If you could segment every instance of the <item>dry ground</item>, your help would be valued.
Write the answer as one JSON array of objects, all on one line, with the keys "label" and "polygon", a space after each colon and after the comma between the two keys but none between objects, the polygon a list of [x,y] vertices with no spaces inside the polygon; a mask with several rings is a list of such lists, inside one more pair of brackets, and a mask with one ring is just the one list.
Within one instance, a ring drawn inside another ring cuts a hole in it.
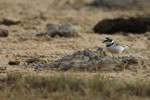
[{"label": "dry ground", "polygon": [[[0,0],[0,20],[7,18],[13,20],[17,20],[21,21],[21,24],[10,26],[0,25],[0,28],[4,28],[9,30],[10,34],[7,38],[0,38],[0,65],[6,65],[7,67],[6,71],[2,71],[0,74],[1,76],[5,76],[7,73],[16,72],[35,74],[46,75],[56,75],[60,73],[70,74],[70,72],[63,72],[45,71],[47,70],[35,72],[30,67],[24,68],[24,63],[27,58],[34,57],[39,57],[45,60],[50,63],[51,61],[59,58],[66,54],[70,54],[74,52],[88,48],[91,49],[95,49],[98,47],[106,48],[104,44],[102,44],[102,40],[106,37],[112,38],[121,44],[128,45],[132,47],[132,52],[128,53],[124,53],[121,55],[131,55],[138,56],[147,61],[150,60],[150,34],[149,32],[144,35],[135,35],[129,34],[128,36],[118,35],[120,34],[112,35],[107,35],[103,34],[101,35],[93,33],[92,29],[95,24],[101,20],[108,18],[126,17],[137,16],[141,15],[148,16],[149,14],[147,10],[139,12],[140,11],[132,10],[128,11],[124,10],[120,11],[120,10],[113,11],[106,9],[99,9],[92,7],[87,7],[83,4],[88,3],[92,0],[81,0],[80,2],[75,0],[33,0]],[[47,23],[51,23],[63,25],[66,24],[72,24],[77,26],[80,31],[79,37],[65,38],[58,37],[54,38],[48,37],[35,37],[35,34],[31,34],[34,32],[39,32],[44,31]],[[119,72],[98,72],[94,73],[86,72],[74,72],[75,76],[87,77],[102,73],[103,76],[107,78],[121,79],[132,80],[150,80],[150,76],[148,66],[149,68],[149,63],[145,63],[147,64],[140,67],[146,66],[148,69],[140,69],[136,71],[131,71],[127,70]],[[22,63],[18,66],[11,66],[7,63],[12,60],[17,60]]]}]

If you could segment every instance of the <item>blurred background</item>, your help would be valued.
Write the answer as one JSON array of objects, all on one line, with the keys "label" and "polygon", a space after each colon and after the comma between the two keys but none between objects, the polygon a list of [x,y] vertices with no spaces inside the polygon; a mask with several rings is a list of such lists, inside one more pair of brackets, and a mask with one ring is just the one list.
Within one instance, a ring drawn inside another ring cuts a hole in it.
[{"label": "blurred background", "polygon": [[16,26],[12,26],[8,28],[7,26],[0,24],[1,29],[2,28],[7,28],[11,31],[16,32],[26,32],[27,30],[34,31],[41,31],[45,28],[42,26],[49,22],[59,24],[72,24],[76,25],[80,27],[83,32],[83,30],[87,31],[90,29],[99,21],[106,18],[126,17],[139,16],[150,16],[149,12],[150,2],[149,0],[31,0],[33,1],[27,0],[0,0],[0,20],[7,19],[9,19],[15,21],[20,21],[21,23]]}]

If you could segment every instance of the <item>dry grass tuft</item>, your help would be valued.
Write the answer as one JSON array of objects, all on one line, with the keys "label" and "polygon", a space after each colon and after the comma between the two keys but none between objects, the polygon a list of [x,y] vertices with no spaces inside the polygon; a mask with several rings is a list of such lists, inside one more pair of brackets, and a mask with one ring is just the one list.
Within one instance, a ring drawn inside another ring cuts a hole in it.
[{"label": "dry grass tuft", "polygon": [[1,100],[8,99],[15,99],[22,98],[22,100],[35,99],[35,100],[48,99],[58,99],[65,100],[67,99],[72,100],[76,100],[80,99],[85,100],[83,99],[91,98],[92,100],[96,100],[100,98],[103,99],[118,99],[125,100],[128,98],[129,100],[136,99],[141,99],[145,100],[145,99],[150,97],[150,82],[144,83],[146,82],[138,82],[140,81],[129,83],[124,81],[112,80],[108,80],[104,79],[99,75],[94,76],[96,77],[84,79],[86,78],[84,78],[73,76],[63,75],[63,74],[59,76],[38,76],[26,75],[24,76],[18,73],[14,74],[9,74],[4,78],[0,79],[1,84],[0,85],[0,96]]}]

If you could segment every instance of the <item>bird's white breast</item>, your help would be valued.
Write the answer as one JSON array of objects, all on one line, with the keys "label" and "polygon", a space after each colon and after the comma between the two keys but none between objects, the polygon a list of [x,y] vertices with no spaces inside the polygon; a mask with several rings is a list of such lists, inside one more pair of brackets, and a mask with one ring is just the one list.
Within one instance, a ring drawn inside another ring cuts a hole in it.
[{"label": "bird's white breast", "polygon": [[123,46],[113,45],[105,48],[110,52],[115,53],[121,53],[124,49],[124,47]]}]

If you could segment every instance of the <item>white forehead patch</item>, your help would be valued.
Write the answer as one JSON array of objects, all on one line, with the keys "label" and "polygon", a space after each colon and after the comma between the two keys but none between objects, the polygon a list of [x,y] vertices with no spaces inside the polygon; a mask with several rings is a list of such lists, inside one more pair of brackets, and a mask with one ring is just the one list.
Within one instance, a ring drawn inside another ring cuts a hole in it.
[{"label": "white forehead patch", "polygon": [[105,38],[104,41],[109,39]]}]

